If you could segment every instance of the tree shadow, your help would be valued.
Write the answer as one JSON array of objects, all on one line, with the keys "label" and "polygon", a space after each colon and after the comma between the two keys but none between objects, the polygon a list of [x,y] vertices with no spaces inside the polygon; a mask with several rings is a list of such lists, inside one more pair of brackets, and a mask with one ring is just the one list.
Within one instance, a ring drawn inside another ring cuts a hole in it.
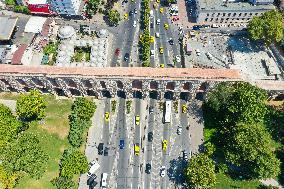
[{"label": "tree shadow", "polygon": [[172,159],[170,162],[170,166],[168,170],[168,172],[169,180],[173,182],[177,187],[177,185],[181,186],[184,185],[185,181],[184,176],[184,170],[187,164],[187,162],[181,157],[176,158],[178,159]]}]

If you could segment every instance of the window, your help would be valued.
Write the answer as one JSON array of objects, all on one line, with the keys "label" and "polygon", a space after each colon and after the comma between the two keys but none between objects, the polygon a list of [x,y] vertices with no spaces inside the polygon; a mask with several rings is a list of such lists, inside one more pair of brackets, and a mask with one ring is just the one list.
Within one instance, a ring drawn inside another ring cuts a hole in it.
[{"label": "window", "polygon": [[223,16],[227,15],[225,14],[227,13],[223,13]]},{"label": "window", "polygon": [[207,17],[209,17],[209,13],[207,13]]},{"label": "window", "polygon": [[239,16],[242,16],[242,13],[239,13]]},{"label": "window", "polygon": [[205,20],[207,23],[208,19],[208,18],[206,18]]},{"label": "window", "polygon": [[236,15],[236,13],[233,13],[234,18]]},{"label": "window", "polygon": [[244,16],[247,16],[247,13],[245,13]]},{"label": "window", "polygon": [[229,18],[231,15],[231,13],[228,13]]}]

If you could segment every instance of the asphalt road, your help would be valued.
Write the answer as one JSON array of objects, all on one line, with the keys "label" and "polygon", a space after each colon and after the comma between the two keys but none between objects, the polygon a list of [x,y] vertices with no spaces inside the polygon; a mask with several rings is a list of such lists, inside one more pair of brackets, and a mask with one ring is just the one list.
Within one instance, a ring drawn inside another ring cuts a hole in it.
[{"label": "asphalt road", "polygon": [[[142,149],[143,148],[141,144],[141,130],[140,123],[137,126],[135,123],[135,116],[134,118],[134,122],[133,122],[135,130],[134,138],[134,142],[133,147],[134,149],[134,144],[139,144],[140,148],[140,152],[138,156],[134,155],[133,164],[133,173],[132,178],[133,176],[132,184],[132,188],[134,189],[138,189],[139,187],[140,181],[139,183],[140,172],[142,169],[142,165],[140,165],[140,158],[143,154]],[[142,117],[141,116],[141,99],[137,98],[135,98],[135,112],[134,116],[140,115],[140,122],[141,122]]]},{"label": "asphalt road", "polygon": [[[131,149],[130,144],[130,142],[127,133],[128,133],[127,128],[127,126],[125,120],[126,120],[125,103],[126,103],[124,98],[119,98],[118,103],[118,114],[117,112],[118,130],[117,144],[116,148],[119,148],[118,153],[119,159],[118,157],[117,172],[117,189],[123,189],[130,188],[129,177],[129,164],[128,166],[129,158],[129,154]],[[124,140],[124,147],[120,147],[120,140]]]},{"label": "asphalt road", "polygon": [[[148,137],[148,133],[152,132],[153,134],[154,132],[155,115],[157,111],[157,108],[156,103],[157,103],[156,99],[150,98],[149,103],[150,108],[152,105],[153,109],[153,113],[149,114],[148,115],[148,129],[146,135],[146,142],[145,149],[146,147],[145,155],[146,153],[145,160],[145,165],[148,164],[150,164],[152,167],[153,151],[153,142],[149,141]],[[146,189],[150,189],[151,187],[151,181],[152,171],[150,171],[150,174],[149,174],[145,172],[147,170],[144,170],[145,177],[144,182],[144,188]],[[155,137],[154,134],[153,137]]]}]

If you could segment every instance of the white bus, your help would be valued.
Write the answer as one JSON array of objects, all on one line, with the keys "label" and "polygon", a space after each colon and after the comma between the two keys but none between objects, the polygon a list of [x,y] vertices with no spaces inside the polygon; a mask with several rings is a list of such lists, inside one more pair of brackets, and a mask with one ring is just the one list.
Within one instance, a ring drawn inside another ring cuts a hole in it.
[{"label": "white bus", "polygon": [[170,100],[166,100],[165,105],[164,121],[166,123],[170,123],[171,121],[171,107],[172,105]]}]

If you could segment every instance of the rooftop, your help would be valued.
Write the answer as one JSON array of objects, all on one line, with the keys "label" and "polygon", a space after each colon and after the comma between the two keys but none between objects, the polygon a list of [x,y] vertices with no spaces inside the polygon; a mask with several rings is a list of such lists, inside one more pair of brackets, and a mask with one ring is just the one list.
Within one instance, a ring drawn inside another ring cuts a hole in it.
[{"label": "rooftop", "polygon": [[28,4],[47,4],[48,3],[47,0],[28,0]]},{"label": "rooftop", "polygon": [[11,36],[16,25],[18,19],[17,17],[1,16],[0,17],[0,26],[6,26],[4,27],[0,27],[0,40],[10,40]]},{"label": "rooftop", "polygon": [[254,5],[247,2],[231,2],[225,3],[225,1],[223,0],[197,0],[197,2],[199,5],[201,10],[220,10],[224,11],[235,10],[243,11],[246,10],[268,10],[275,9],[275,6],[271,4],[272,5],[258,5],[254,6]]}]

